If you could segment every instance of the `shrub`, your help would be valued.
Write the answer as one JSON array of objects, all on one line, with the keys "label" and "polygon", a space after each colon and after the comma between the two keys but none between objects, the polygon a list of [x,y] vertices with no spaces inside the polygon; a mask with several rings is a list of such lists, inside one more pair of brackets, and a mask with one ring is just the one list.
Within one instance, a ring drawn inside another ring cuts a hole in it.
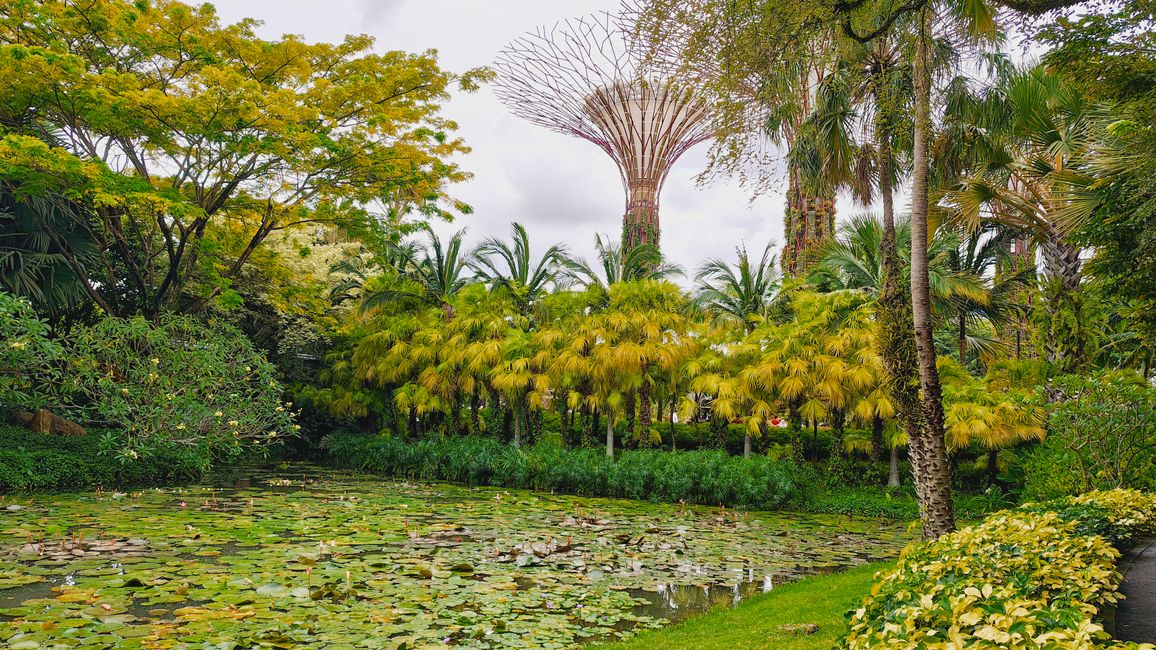
[{"label": "shrub", "polygon": [[74,411],[82,419],[121,431],[121,454],[130,459],[170,445],[197,447],[215,455],[235,455],[247,448],[293,432],[294,425],[287,406],[281,402],[282,389],[274,377],[275,370],[240,331],[226,325],[210,326],[188,318],[170,316],[151,322],[139,317],[129,319],[107,318],[90,327],[77,329],[68,340],[69,359],[65,385]]},{"label": "shrub", "polygon": [[0,493],[78,490],[99,487],[112,488],[195,481],[207,468],[209,460],[192,449],[169,446],[156,447],[145,457],[132,461],[126,461],[104,452],[105,438],[116,435],[112,433],[65,437],[42,434],[14,426],[0,425]]},{"label": "shrub", "polygon": [[51,398],[47,387],[51,385],[55,375],[53,364],[62,354],[61,346],[49,337],[49,327],[38,318],[27,300],[0,291],[0,410],[33,409],[40,408]]},{"label": "shrub", "polygon": [[755,509],[772,509],[800,497],[816,480],[811,472],[788,461],[776,461],[763,456],[737,457],[716,451],[673,452],[649,450],[625,452],[613,460],[599,450],[572,450],[547,444],[518,449],[488,437],[432,438],[411,444],[393,437],[338,433],[327,437],[324,444],[331,461],[337,466],[401,477],[561,492],[590,496],[615,497],[713,505],[723,504]]},{"label": "shrub", "polygon": [[1120,554],[1104,537],[1081,530],[1077,506],[1091,507],[1116,533],[1132,535],[1151,530],[1156,518],[1156,496],[1118,489],[1049,504],[1032,504],[1018,510],[997,512],[982,523],[906,550],[896,568],[878,575],[870,596],[850,616],[850,630],[840,646],[849,649],[881,646],[935,648],[1088,648],[1112,645],[1110,639],[1093,619],[1103,607],[1117,602],[1120,576],[1113,566]]},{"label": "shrub", "polygon": [[1049,498],[1092,490],[1124,487],[1156,489],[1156,419],[1151,416],[1156,410],[1156,389],[1134,372],[1100,372],[1092,377],[1066,376],[1056,378],[1048,388],[1053,399],[1048,418],[1048,439],[1036,447],[1025,463],[1026,476],[1025,493],[1031,499]]}]

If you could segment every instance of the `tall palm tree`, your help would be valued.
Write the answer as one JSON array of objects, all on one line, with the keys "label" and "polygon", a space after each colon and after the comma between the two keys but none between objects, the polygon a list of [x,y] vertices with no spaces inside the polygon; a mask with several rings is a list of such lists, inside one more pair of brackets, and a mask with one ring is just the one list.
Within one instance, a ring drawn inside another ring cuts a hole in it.
[{"label": "tall palm tree", "polygon": [[[1048,306],[1054,317],[1066,308],[1079,314],[1078,291],[1082,278],[1082,249],[1069,238],[1072,229],[1085,221],[1101,203],[1100,184],[1118,162],[1105,138],[1109,116],[1107,108],[1087,101],[1076,87],[1062,82],[1057,76],[1038,68],[1011,74],[976,103],[971,114],[960,117],[977,125],[973,131],[972,170],[942,197],[956,219],[973,230],[990,220],[1010,226],[1032,237],[1041,253]],[[1049,340],[1048,358],[1073,371],[1085,363],[1088,331],[1076,331],[1071,340]]]},{"label": "tall palm tree", "polygon": [[490,284],[492,288],[507,291],[513,301],[520,316],[529,319],[533,307],[552,287],[567,264],[568,256],[565,246],[558,244],[550,246],[535,262],[532,257],[530,242],[526,230],[522,224],[514,222],[512,226],[512,241],[508,242],[495,238],[489,238],[475,249],[470,265],[480,279]]},{"label": "tall palm tree", "polygon": [[665,261],[659,249],[651,244],[644,244],[623,251],[621,245],[607,236],[597,234],[595,240],[597,263],[593,265],[581,258],[565,259],[566,272],[576,281],[589,287],[598,287],[605,291],[620,282],[643,280],[665,280],[685,275],[682,266]]},{"label": "tall palm tree", "polygon": [[[392,302],[410,300],[423,304],[442,308],[446,321],[454,317],[453,298],[473,280],[468,274],[470,255],[463,252],[464,229],[456,232],[444,242],[426,222],[418,226],[425,236],[425,242],[404,242],[391,248],[386,264],[393,267],[397,274],[399,282],[391,282],[384,288],[369,291],[364,294],[361,307],[363,312],[374,311]],[[351,280],[357,281],[356,268],[349,268],[353,272]]]},{"label": "tall palm tree", "polygon": [[734,265],[719,258],[710,259],[700,269],[695,277],[698,287],[696,300],[699,305],[717,315],[731,318],[742,324],[746,332],[750,332],[766,317],[778,293],[781,278],[775,256],[772,251],[772,244],[768,243],[758,261],[752,259],[744,244],[737,248],[737,261]]}]

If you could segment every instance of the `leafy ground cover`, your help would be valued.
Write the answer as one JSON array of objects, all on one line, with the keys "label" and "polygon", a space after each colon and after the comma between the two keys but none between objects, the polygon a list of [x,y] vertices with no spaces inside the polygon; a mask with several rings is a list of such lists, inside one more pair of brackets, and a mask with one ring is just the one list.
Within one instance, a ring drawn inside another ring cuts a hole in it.
[{"label": "leafy ground cover", "polygon": [[732,609],[717,609],[674,626],[659,630],[646,631],[624,642],[607,645],[605,650],[646,650],[656,648],[694,648],[698,650],[764,649],[785,650],[827,650],[835,646],[846,631],[845,613],[854,607],[870,589],[875,573],[891,564],[874,563],[834,574],[810,577],[753,597]]},{"label": "leafy ground cover", "polygon": [[64,643],[80,647],[157,648],[245,647],[410,648],[446,646],[564,648],[589,640],[614,640],[717,605],[728,605],[810,574],[830,572],[895,555],[912,537],[901,525],[838,516],[794,515],[541,494],[494,488],[373,480],[305,466],[253,477],[229,488],[196,487],[69,495],[0,497],[0,646],[36,648]]},{"label": "leafy ground cover", "polygon": [[191,482],[198,479],[208,464],[208,458],[197,450],[173,446],[153,447],[145,457],[134,462],[106,452],[102,436],[96,433],[80,436],[58,436],[41,434],[22,427],[0,424],[0,494],[8,492],[35,492],[166,484]]},{"label": "leafy ground cover", "polygon": [[1156,533],[1156,495],[1120,488],[997,512],[978,525],[967,527],[906,551],[894,570],[883,573],[849,621],[850,631],[840,646],[849,650],[880,647],[973,648],[1137,648],[1136,644],[1124,644],[1111,639],[1097,619],[1121,597],[1117,590],[1122,579],[1115,566],[1121,554],[1113,544],[1126,544],[1136,537]]}]

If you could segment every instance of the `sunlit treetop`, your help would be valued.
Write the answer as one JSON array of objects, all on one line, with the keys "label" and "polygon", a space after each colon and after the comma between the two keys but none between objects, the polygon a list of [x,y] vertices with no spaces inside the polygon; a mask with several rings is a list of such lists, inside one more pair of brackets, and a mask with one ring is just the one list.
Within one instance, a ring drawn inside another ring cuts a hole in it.
[{"label": "sunlit treetop", "polygon": [[[376,52],[370,36],[350,36],[339,43],[309,43],[295,34],[268,41],[256,36],[257,20],[223,25],[211,4],[193,6],[170,0],[90,0],[85,2],[4,0],[0,2],[0,75],[8,86],[0,99],[3,147],[14,152],[5,166],[5,177],[20,182],[15,192],[55,191],[100,209],[106,226],[112,212],[144,229],[151,255],[168,259],[167,269],[180,269],[210,223],[219,218],[246,221],[252,238],[235,261],[234,274],[270,231],[310,222],[399,222],[408,214],[449,218],[470,208],[451,198],[448,187],[469,177],[451,158],[469,150],[453,133],[457,125],[439,112],[452,90],[472,91],[490,75],[484,68],[456,74],[439,69],[435,53]],[[150,287],[163,302],[168,287]],[[82,167],[64,150],[90,164]]]}]

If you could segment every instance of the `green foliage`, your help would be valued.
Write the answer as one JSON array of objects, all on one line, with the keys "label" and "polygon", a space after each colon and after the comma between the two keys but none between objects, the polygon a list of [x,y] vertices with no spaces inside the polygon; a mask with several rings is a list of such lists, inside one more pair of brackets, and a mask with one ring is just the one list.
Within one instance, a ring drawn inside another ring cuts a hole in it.
[{"label": "green foliage", "polygon": [[42,434],[14,426],[0,425],[0,493],[78,490],[105,487],[151,486],[160,484],[188,482],[196,479],[208,468],[209,458],[194,448],[171,445],[154,447],[147,454],[127,463],[109,451],[123,441],[114,433],[64,437]]},{"label": "green foliage", "polygon": [[[798,508],[810,512],[884,518],[902,520],[917,520],[920,515],[914,489],[909,484],[897,488],[861,487],[828,487],[809,496],[805,503],[799,503]],[[1010,505],[1008,499],[996,489],[979,494],[955,494],[954,502],[956,516],[962,520],[976,520],[990,513]]]},{"label": "green foliage", "polygon": [[[447,217],[470,209],[449,196],[449,185],[470,177],[451,158],[469,149],[452,134],[457,125],[439,113],[453,88],[469,92],[492,75],[484,68],[454,75],[439,68],[435,53],[376,52],[370,36],[350,36],[337,43],[308,43],[294,35],[266,41],[256,35],[257,20],[223,24],[211,4],[190,5],[174,0],[99,0],[80,5],[62,0],[6,0],[0,13],[0,76],[8,81],[0,119],[0,204],[16,204],[25,231],[59,235],[47,250],[30,239],[20,259],[38,255],[80,279],[87,297],[111,315],[158,314],[167,309],[198,310],[213,301],[225,308],[238,304],[243,268],[272,234],[321,223],[367,239],[410,216]],[[60,233],[84,233],[87,255],[61,243]],[[42,269],[21,284],[43,279]],[[16,285],[6,272],[2,285]]]},{"label": "green foliage", "polygon": [[486,438],[435,438],[411,444],[393,437],[334,434],[324,443],[332,462],[339,466],[394,476],[569,493],[587,496],[616,497],[764,509],[778,508],[800,495],[817,480],[808,470],[764,457],[740,458],[713,451],[686,452],[628,451],[615,460],[596,450],[570,450],[546,444],[520,449]]},{"label": "green foliage", "polygon": [[[1094,619],[1100,610],[1117,602],[1120,576],[1113,566],[1120,554],[1099,532],[1107,532],[1114,540],[1151,532],[1156,524],[1156,496],[1135,491],[1113,490],[1066,501],[1031,505],[1021,510],[997,512],[979,526],[969,527],[906,551],[897,568],[878,575],[870,596],[850,615],[850,631],[839,647],[850,649],[886,646],[941,648],[1064,648],[1127,647],[1112,641]],[[1082,523],[1079,517],[1091,514],[1090,520]]]},{"label": "green foliage", "polygon": [[1098,373],[1088,377],[1069,375],[1058,377],[1046,388],[1056,402],[1049,408],[1048,425],[1049,437],[1032,451],[1025,461],[1026,477],[1025,494],[1031,498],[1047,498],[1105,488],[1126,487],[1149,489],[1156,487],[1156,422],[1152,415],[1156,410],[1156,389],[1132,371]]},{"label": "green foliage", "polygon": [[90,327],[76,329],[69,338],[65,390],[71,409],[84,420],[122,431],[120,454],[134,459],[156,447],[174,445],[195,447],[217,456],[234,456],[249,447],[258,446],[295,432],[290,406],[281,402],[282,391],[271,366],[242,333],[230,327],[206,325],[186,317],[163,317],[153,323],[139,317],[129,319],[107,318]]},{"label": "green foliage", "polygon": [[62,355],[62,348],[56,341],[50,338],[48,325],[38,318],[28,301],[0,291],[0,411],[40,408],[49,398],[48,384],[56,375],[52,363]]}]

